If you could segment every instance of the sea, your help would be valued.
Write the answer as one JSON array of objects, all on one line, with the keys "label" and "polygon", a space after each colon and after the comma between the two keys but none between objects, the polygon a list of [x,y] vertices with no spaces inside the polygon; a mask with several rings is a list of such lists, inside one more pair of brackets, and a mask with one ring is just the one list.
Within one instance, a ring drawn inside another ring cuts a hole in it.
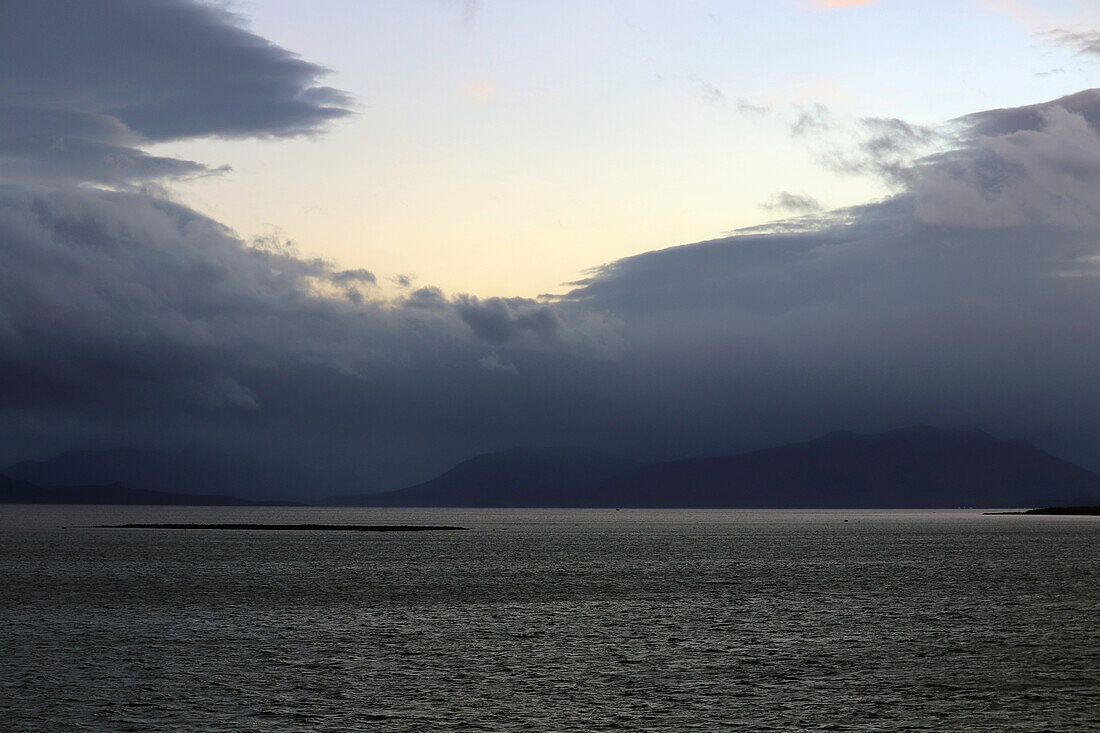
[{"label": "sea", "polygon": [[[18,731],[1100,731],[1100,517],[985,516],[979,511],[404,510],[400,509],[23,506],[0,506],[0,730]],[[295,524],[310,523],[460,525],[464,531],[390,533],[89,528],[130,522]]]}]

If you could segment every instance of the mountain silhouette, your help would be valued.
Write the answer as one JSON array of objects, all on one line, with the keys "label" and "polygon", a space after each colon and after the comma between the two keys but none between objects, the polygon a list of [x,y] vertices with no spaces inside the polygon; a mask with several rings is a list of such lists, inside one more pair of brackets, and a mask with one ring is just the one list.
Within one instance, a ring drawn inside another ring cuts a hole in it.
[{"label": "mountain silhouette", "polygon": [[1025,442],[998,439],[981,431],[947,430],[920,426],[869,435],[840,431],[806,442],[733,455],[639,464],[601,454],[569,449],[515,450],[476,457],[425,483],[397,491],[334,498],[331,503],[367,506],[746,508],[879,508],[1016,507],[1095,503],[1100,494],[1100,475],[1050,455]]},{"label": "mountain silhouette", "polygon": [[954,507],[1010,508],[1100,504],[1100,476],[1021,441],[1001,440],[981,431],[948,430],[919,426],[870,435],[839,431],[810,441],[733,455],[696,458],[645,464],[580,448],[520,448],[477,456],[422,484],[383,493],[337,493],[356,482],[334,480],[320,472],[283,471],[245,456],[230,456],[190,449],[173,453],[120,448],[107,451],[69,451],[46,461],[25,461],[2,472],[7,476],[0,484],[0,502],[242,505],[272,503],[270,499],[338,494],[324,503],[341,506],[759,508],[921,508]]},{"label": "mountain silhouette", "polygon": [[238,497],[172,493],[127,488],[116,484],[83,486],[41,486],[0,475],[0,504],[76,504],[121,505],[190,506],[300,506],[292,502],[264,501],[249,501]]},{"label": "mountain silhouette", "polygon": [[0,471],[5,476],[45,486],[78,486],[118,484],[138,490],[173,493],[236,496],[254,500],[281,499],[298,499],[309,496],[322,496],[360,488],[362,484],[353,477],[318,468],[308,471],[270,465],[245,455],[227,454],[191,448],[173,452],[120,447],[106,450],[70,450],[43,461],[23,461]]},{"label": "mountain silhouette", "polygon": [[562,499],[573,488],[603,481],[639,465],[633,461],[579,448],[518,448],[496,453],[481,455],[461,463],[434,479],[408,488],[383,493],[334,496],[328,503],[353,506],[409,506],[524,507],[563,506]]},{"label": "mountain silhouette", "polygon": [[840,431],[806,442],[731,456],[704,458],[650,464],[581,490],[573,501],[585,506],[792,508],[871,508],[1008,507],[1044,505],[1100,496],[1100,475],[1052,456],[1025,442],[1001,440],[980,431],[946,430],[920,426],[869,435]]}]

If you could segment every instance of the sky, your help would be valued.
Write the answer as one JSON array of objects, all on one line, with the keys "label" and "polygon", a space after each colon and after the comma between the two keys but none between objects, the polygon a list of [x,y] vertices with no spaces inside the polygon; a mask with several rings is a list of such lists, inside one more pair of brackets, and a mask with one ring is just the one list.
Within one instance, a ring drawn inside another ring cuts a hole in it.
[{"label": "sky", "polygon": [[336,466],[361,478],[364,488],[394,488],[429,476],[475,453],[523,445],[578,445],[642,459],[736,452],[844,429],[874,431],[921,423],[1019,437],[1098,469],[1100,269],[1100,95],[1091,81],[1100,65],[1100,8],[1085,2],[632,2],[199,2],[192,0],[2,0],[0,7],[0,401],[0,461],[7,463],[75,448],[200,446],[302,465]]},{"label": "sky", "polygon": [[322,0],[318,2],[233,2],[253,31],[333,71],[324,81],[353,95],[355,114],[318,137],[279,144],[200,141],[165,145],[166,152],[234,169],[230,174],[197,179],[177,187],[187,202],[247,237],[276,231],[309,252],[389,277],[408,273],[449,293],[528,297],[557,292],[591,266],[675,243],[698,241],[775,218],[774,197],[789,189],[829,207],[858,204],[889,192],[879,180],[832,171],[820,162],[832,142],[792,138],[789,126],[820,104],[841,120],[891,116],[931,126],[978,109],[1023,104],[1086,89],[1096,64],[1035,33],[1046,26],[1100,23],[1100,7],[1088,2],[1020,3],[886,0],[846,7],[796,0],[769,2],[507,2]]}]

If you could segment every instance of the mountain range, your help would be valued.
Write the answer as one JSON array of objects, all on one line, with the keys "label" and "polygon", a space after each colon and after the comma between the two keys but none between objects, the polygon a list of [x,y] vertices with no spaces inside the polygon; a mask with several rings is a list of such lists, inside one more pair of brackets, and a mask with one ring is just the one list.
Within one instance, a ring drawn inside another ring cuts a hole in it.
[{"label": "mountain range", "polygon": [[568,505],[566,498],[572,496],[577,488],[609,480],[644,465],[640,463],[580,448],[559,448],[542,449],[520,448],[478,456],[460,463],[440,476],[423,483],[397,491],[337,496],[326,502],[338,505],[363,506],[394,506],[539,507]]},{"label": "mountain range", "polygon": [[104,485],[47,486],[33,484],[0,475],[0,504],[64,504],[119,505],[184,506],[303,506],[299,503],[276,501],[252,501],[229,496],[162,492],[127,488],[116,484]]},{"label": "mountain range", "polygon": [[[477,456],[426,482],[394,491],[367,493],[338,492],[352,483],[279,470],[244,457],[220,457],[198,452],[162,453],[127,449],[67,452],[47,461],[18,463],[1,472],[0,501],[92,503],[252,504],[260,497],[291,497],[332,506],[762,508],[861,508],[1015,507],[1100,504],[1100,475],[1053,456],[1025,442],[999,439],[979,430],[961,431],[918,426],[870,435],[838,431],[810,441],[732,455],[643,463],[580,448],[522,448]],[[324,488],[337,490],[320,500]]]},{"label": "mountain range", "polygon": [[70,450],[43,461],[22,461],[0,471],[5,476],[39,485],[62,486],[118,484],[133,489],[155,492],[240,497],[251,500],[295,500],[310,496],[316,497],[361,488],[361,482],[353,477],[319,467],[307,471],[296,467],[270,465],[247,455],[229,454],[189,447],[178,451],[161,451],[121,447],[105,450]]},{"label": "mountain range", "polygon": [[1088,503],[1100,494],[1100,476],[1021,441],[1000,440],[981,431],[945,430],[920,426],[871,435],[840,431],[810,441],[734,455],[641,464],[579,449],[508,451],[476,457],[425,483],[395,491],[339,497],[338,503],[362,506],[435,506],[743,508],[898,508],[1043,506],[1067,502]]}]

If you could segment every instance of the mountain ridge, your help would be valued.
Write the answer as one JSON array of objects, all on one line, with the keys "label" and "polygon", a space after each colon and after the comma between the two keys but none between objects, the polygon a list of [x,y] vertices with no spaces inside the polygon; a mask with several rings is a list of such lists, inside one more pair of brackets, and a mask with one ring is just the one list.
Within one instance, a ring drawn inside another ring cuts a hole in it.
[{"label": "mountain ridge", "polygon": [[543,506],[542,493],[560,484],[588,483],[607,478],[640,463],[585,448],[571,447],[531,448],[522,447],[476,456],[461,462],[433,479],[402,489],[372,494],[360,494],[331,497],[327,503],[349,502],[350,506]]},{"label": "mountain ridge", "polygon": [[42,486],[0,475],[0,504],[63,504],[118,505],[185,506],[305,506],[297,502],[248,500],[233,496],[172,493],[128,488],[118,484],[62,486]]},{"label": "mountain ridge", "polygon": [[[536,466],[493,471],[484,469],[526,454],[507,451],[476,456],[429,481],[396,491],[332,498],[366,506],[753,508],[938,508],[966,506],[998,507],[1039,506],[1100,497],[1100,476],[1019,440],[1000,440],[981,430],[948,430],[919,425],[873,434],[837,430],[807,441],[736,454],[641,463],[601,476],[577,466],[572,474],[559,470],[532,483],[519,480],[539,473]],[[540,449],[542,458],[553,457],[552,449]]]},{"label": "mountain ridge", "polygon": [[1100,475],[1048,454],[1023,441],[998,439],[980,430],[961,431],[916,426],[872,434],[839,431],[804,442],[737,454],[650,464],[598,486],[587,488],[586,505],[721,508],[937,508],[967,506],[1019,506],[1070,501],[1083,496],[1100,496]]},{"label": "mountain ridge", "polygon": [[362,485],[355,478],[322,469],[307,471],[268,464],[246,454],[224,453],[189,446],[178,450],[161,450],[126,447],[118,447],[101,450],[68,450],[46,459],[21,461],[0,470],[1,475],[43,486],[120,485],[137,490],[171,493],[233,496],[250,500],[297,500],[309,494],[333,493]]},{"label": "mountain ridge", "polygon": [[[948,430],[919,425],[878,433],[834,431],[806,441],[740,453],[645,463],[579,447],[517,448],[477,455],[426,481],[405,488],[379,493],[339,493],[320,500],[316,487],[329,485],[316,479],[297,487],[294,475],[282,475],[284,489],[312,503],[332,506],[485,507],[820,508],[920,508],[959,507],[1008,508],[1100,503],[1100,475],[1051,455],[1022,440],[1002,440],[980,430]],[[68,451],[45,461],[16,463],[17,476],[0,477],[0,502],[213,505],[293,505],[263,483],[273,469],[246,457],[231,457],[223,465],[230,469],[219,475],[203,451],[156,452],[122,448],[109,451]],[[195,456],[203,465],[170,478],[187,491],[164,491],[101,478],[104,468],[140,478],[149,467],[155,476]],[[191,483],[196,475],[214,476],[210,485],[226,489],[238,484],[252,487],[251,495],[196,493],[208,485]],[[27,480],[37,472],[64,478],[65,482]]]}]

